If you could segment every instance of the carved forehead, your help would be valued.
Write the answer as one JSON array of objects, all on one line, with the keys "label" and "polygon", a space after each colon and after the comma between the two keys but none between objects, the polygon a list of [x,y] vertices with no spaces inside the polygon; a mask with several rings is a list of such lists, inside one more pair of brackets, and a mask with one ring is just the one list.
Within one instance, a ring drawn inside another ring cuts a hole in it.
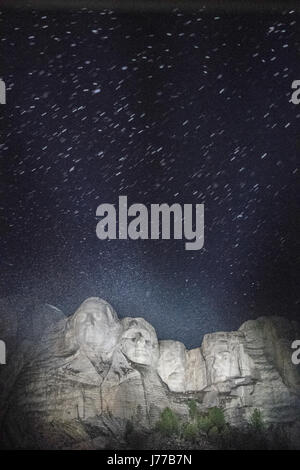
[{"label": "carved forehead", "polygon": [[184,363],[186,360],[186,349],[184,344],[178,341],[168,340],[163,340],[159,342],[160,360],[163,361],[170,361],[180,363]]},{"label": "carved forehead", "polygon": [[80,323],[93,320],[102,322],[108,325],[114,325],[118,322],[118,318],[116,313],[110,304],[104,300],[99,298],[90,298],[84,301],[76,311],[72,318],[72,322],[74,325]]},{"label": "carved forehead", "polygon": [[127,317],[121,320],[121,322],[123,327],[123,335],[124,337],[133,335],[137,333],[141,333],[142,335],[147,337],[153,341],[158,342],[155,330],[149,323],[142,318],[133,318]]},{"label": "carved forehead", "polygon": [[203,348],[211,354],[224,354],[224,356],[229,353],[238,353],[240,348],[243,343],[243,337],[240,333],[236,334],[236,332],[220,332],[216,333],[213,333],[205,335],[203,341]]}]

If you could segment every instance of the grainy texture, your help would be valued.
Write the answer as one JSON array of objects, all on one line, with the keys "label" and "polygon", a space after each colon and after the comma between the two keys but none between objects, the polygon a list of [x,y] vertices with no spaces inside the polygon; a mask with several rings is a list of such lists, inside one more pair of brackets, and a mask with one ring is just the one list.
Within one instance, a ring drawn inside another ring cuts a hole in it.
[{"label": "grainy texture", "polygon": [[[129,421],[138,431],[146,433],[153,428],[163,409],[168,406],[184,418],[188,416],[187,400],[194,397],[200,410],[215,406],[223,407],[227,421],[233,425],[244,426],[255,408],[261,409],[265,423],[293,425],[300,419],[300,369],[291,363],[291,341],[300,333],[298,324],[279,317],[263,317],[244,323],[238,331],[207,334],[199,348],[188,351],[182,343],[175,341],[158,341],[154,328],[142,318],[125,318],[120,320],[111,306],[104,299],[90,298],[85,301],[71,317],[60,319],[47,329],[38,342],[35,334],[28,335],[10,359],[9,364],[1,369],[1,438],[3,447],[50,448],[104,448],[110,445],[123,447]],[[11,329],[11,338],[16,334],[17,325]],[[15,325],[10,315],[10,324]]]}]

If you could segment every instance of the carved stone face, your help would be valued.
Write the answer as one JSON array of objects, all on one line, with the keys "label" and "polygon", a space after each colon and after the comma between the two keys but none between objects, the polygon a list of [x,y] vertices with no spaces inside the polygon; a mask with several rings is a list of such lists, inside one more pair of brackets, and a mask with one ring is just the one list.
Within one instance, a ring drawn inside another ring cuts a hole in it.
[{"label": "carved stone face", "polygon": [[157,362],[159,353],[157,336],[153,327],[142,318],[124,318],[122,321],[124,331],[121,338],[120,348],[124,355],[131,361],[138,364],[155,366]]},{"label": "carved stone face", "polygon": [[180,392],[185,391],[186,383],[186,376],[185,372],[186,366],[186,351],[185,347],[182,343],[177,341],[166,340],[164,341],[160,341],[159,345],[160,353],[158,365],[158,373],[162,379],[168,386],[171,391]]},{"label": "carved stone face", "polygon": [[224,382],[230,379],[238,378],[243,376],[242,366],[246,359],[247,359],[245,355],[241,355],[242,339],[238,334],[233,336],[233,333],[213,333],[206,336],[204,340],[204,351],[208,362],[211,375],[211,381],[214,383]]},{"label": "carved stone face", "polygon": [[97,298],[90,298],[83,302],[70,320],[68,327],[67,335],[73,337],[78,345],[85,348],[84,349],[89,353],[93,355],[100,355],[104,353],[112,353],[118,341],[121,330],[121,325],[115,312],[111,306],[104,300]]},{"label": "carved stone face", "polygon": [[240,375],[237,358],[236,354],[234,350],[230,351],[220,351],[215,354],[215,360],[212,371],[213,377],[213,381],[217,382],[220,381],[224,381],[231,378],[237,377]]}]

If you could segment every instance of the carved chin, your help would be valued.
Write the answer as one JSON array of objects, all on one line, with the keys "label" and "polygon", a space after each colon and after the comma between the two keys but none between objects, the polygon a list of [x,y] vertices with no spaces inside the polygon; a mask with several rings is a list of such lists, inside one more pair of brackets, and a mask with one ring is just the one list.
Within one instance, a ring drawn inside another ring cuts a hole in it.
[{"label": "carved chin", "polygon": [[141,352],[133,351],[123,350],[123,352],[125,355],[131,362],[139,364],[149,365],[152,363],[152,359],[147,351],[139,351]]},{"label": "carved chin", "polygon": [[151,358],[145,353],[135,354],[135,362],[141,364],[150,365],[152,362]]}]

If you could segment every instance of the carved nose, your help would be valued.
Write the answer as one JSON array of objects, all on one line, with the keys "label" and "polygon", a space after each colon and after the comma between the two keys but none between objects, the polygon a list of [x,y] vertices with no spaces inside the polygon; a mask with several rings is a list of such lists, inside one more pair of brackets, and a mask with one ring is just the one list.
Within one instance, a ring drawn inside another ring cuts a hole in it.
[{"label": "carved nose", "polygon": [[137,339],[137,345],[140,346],[145,346],[145,341],[144,337],[140,334]]}]

